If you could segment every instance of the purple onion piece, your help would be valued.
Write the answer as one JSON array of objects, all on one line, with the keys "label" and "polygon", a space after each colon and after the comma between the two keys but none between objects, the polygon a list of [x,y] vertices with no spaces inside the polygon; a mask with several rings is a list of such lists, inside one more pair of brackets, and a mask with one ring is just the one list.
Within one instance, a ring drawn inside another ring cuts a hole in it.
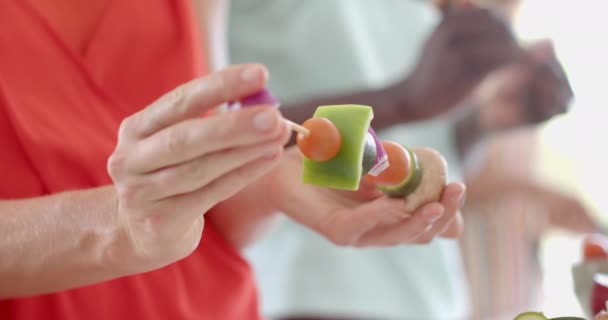
[{"label": "purple onion piece", "polygon": [[239,101],[235,102],[228,102],[228,110],[243,108],[252,106],[265,104],[266,105],[271,105],[274,107],[278,107],[280,103],[270,92],[267,88],[265,88],[249,96],[243,98]]},{"label": "purple onion piece", "polygon": [[389,166],[388,156],[386,152],[371,125],[368,129],[368,133],[373,137],[376,147],[376,158],[372,166],[368,173],[373,176],[377,176]]}]

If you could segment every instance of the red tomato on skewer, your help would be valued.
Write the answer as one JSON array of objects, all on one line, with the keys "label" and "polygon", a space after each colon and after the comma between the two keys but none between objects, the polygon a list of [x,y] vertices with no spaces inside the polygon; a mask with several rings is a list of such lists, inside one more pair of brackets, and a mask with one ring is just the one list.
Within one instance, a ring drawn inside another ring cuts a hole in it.
[{"label": "red tomato on skewer", "polygon": [[608,259],[608,240],[605,236],[593,234],[586,236],[583,242],[583,256],[584,260],[604,259]]},{"label": "red tomato on skewer", "polygon": [[317,117],[319,118],[311,118],[305,121],[302,126],[311,132],[308,134],[299,133],[297,136],[297,144],[302,153],[310,160],[321,162],[333,159],[339,152],[341,148],[342,139],[339,131],[331,121],[325,118]]},{"label": "red tomato on skewer", "polygon": [[388,157],[389,167],[383,171],[377,176],[367,175],[366,179],[370,182],[376,185],[387,186],[394,186],[400,184],[408,177],[412,160],[408,151],[398,143],[387,141],[381,141],[382,145],[386,152]]}]

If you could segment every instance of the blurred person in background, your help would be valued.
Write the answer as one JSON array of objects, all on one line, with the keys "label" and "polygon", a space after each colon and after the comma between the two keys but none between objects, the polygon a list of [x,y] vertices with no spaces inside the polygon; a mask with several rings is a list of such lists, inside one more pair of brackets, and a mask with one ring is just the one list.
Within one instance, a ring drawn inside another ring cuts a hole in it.
[{"label": "blurred person in background", "polygon": [[[467,227],[460,241],[470,286],[473,309],[472,319],[510,319],[520,311],[536,308],[541,301],[542,277],[538,255],[541,237],[552,229],[559,228],[570,232],[583,233],[597,231],[597,224],[591,219],[589,209],[584,206],[579,198],[543,181],[539,174],[539,150],[538,126],[553,113],[562,113],[572,100],[572,92],[567,77],[558,60],[553,46],[549,40],[532,46],[535,59],[548,62],[536,68],[531,68],[525,64],[516,64],[504,67],[497,71],[477,89],[472,100],[483,106],[477,116],[468,118],[457,126],[457,138],[466,158],[464,172],[469,189],[464,217]],[[478,2],[501,13],[512,21],[520,4],[521,0],[485,0]]]},{"label": "blurred person in background", "polygon": [[[440,150],[450,164],[449,177],[455,180],[461,178],[464,159],[484,136],[524,124],[540,122],[564,111],[570,97],[567,85],[562,78],[549,76],[547,81],[539,80],[550,64],[552,51],[548,44],[540,44],[524,51],[516,45],[505,22],[489,11],[465,4],[464,8],[448,12],[444,18],[430,3],[418,1],[305,1],[248,1],[232,0],[229,13],[229,49],[231,62],[259,61],[268,65],[272,73],[270,88],[281,99],[283,111],[288,117],[302,121],[309,117],[318,105],[340,103],[359,103],[374,106],[376,116],[373,122],[381,137],[409,145],[425,144]],[[279,319],[468,319],[467,287],[457,243],[452,241],[435,241],[426,247],[354,250],[339,248],[290,222],[284,220],[272,233],[246,252],[259,276],[264,314]],[[555,101],[529,102],[497,89],[515,82],[514,93],[542,99],[563,96]],[[501,67],[527,71],[514,79],[499,75]],[[468,128],[483,129],[473,132]]]}]

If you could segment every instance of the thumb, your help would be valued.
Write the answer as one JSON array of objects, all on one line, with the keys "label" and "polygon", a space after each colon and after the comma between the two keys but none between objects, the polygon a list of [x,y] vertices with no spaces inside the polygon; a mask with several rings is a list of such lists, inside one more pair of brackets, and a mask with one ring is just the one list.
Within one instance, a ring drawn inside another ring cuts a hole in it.
[{"label": "thumb", "polygon": [[268,71],[264,66],[256,64],[244,64],[229,67],[181,85],[163,96],[144,109],[135,114],[133,122],[139,124],[137,131],[142,136],[147,136],[172,125],[187,119],[201,116],[214,109],[219,105],[232,100],[237,100],[257,92],[263,88],[268,78]]}]

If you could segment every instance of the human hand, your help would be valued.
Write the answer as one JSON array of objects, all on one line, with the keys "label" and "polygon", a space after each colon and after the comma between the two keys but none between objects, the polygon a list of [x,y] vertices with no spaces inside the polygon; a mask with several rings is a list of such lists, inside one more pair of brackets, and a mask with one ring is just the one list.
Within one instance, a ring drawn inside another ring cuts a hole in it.
[{"label": "human hand", "polygon": [[406,211],[407,200],[386,197],[372,185],[363,179],[358,192],[351,192],[324,188],[299,183],[302,170],[302,155],[297,149],[291,148],[284,156],[282,163],[272,173],[274,183],[270,184],[269,191],[277,203],[274,205],[291,218],[300,223],[314,230],[335,244],[342,246],[367,247],[372,246],[390,246],[404,244],[415,244],[428,243],[438,236],[457,238],[462,233],[462,218],[459,211],[465,192],[465,185],[457,183],[448,184],[442,192],[440,201],[428,203],[410,213]]},{"label": "human hand", "polygon": [[401,83],[400,97],[396,100],[401,100],[403,105],[416,105],[421,118],[428,118],[442,113],[455,106],[471,93],[474,89],[491,71],[512,61],[521,54],[521,49],[517,43],[507,23],[492,11],[468,5],[447,14],[431,35],[423,47],[418,64],[409,77]]},{"label": "human hand", "polygon": [[138,262],[156,268],[187,256],[198,246],[204,225],[204,214],[219,202],[230,197],[249,184],[268,172],[278,163],[289,135],[289,131],[276,108],[254,107],[202,117],[217,106],[230,100],[235,100],[258,91],[264,86],[267,80],[267,71],[259,65],[241,65],[232,67],[185,84],[170,92],[146,108],[124,120],[119,130],[117,146],[108,161],[108,171],[116,188],[118,212],[117,220],[130,237],[133,255]]},{"label": "human hand", "polygon": [[545,206],[548,217],[548,223],[552,226],[561,228],[573,232],[584,233],[599,232],[599,227],[592,218],[589,211],[578,198],[547,188],[543,190],[544,194],[537,199],[532,194],[530,198],[537,200],[539,204]]},{"label": "human hand", "polygon": [[515,62],[491,74],[479,87],[472,96],[472,103],[480,106],[478,118],[479,124],[483,131],[494,131],[508,129],[526,125],[535,124],[545,121],[556,115],[566,112],[573,95],[569,82],[562,67],[557,60],[552,44],[548,40],[531,45],[522,56]]}]

